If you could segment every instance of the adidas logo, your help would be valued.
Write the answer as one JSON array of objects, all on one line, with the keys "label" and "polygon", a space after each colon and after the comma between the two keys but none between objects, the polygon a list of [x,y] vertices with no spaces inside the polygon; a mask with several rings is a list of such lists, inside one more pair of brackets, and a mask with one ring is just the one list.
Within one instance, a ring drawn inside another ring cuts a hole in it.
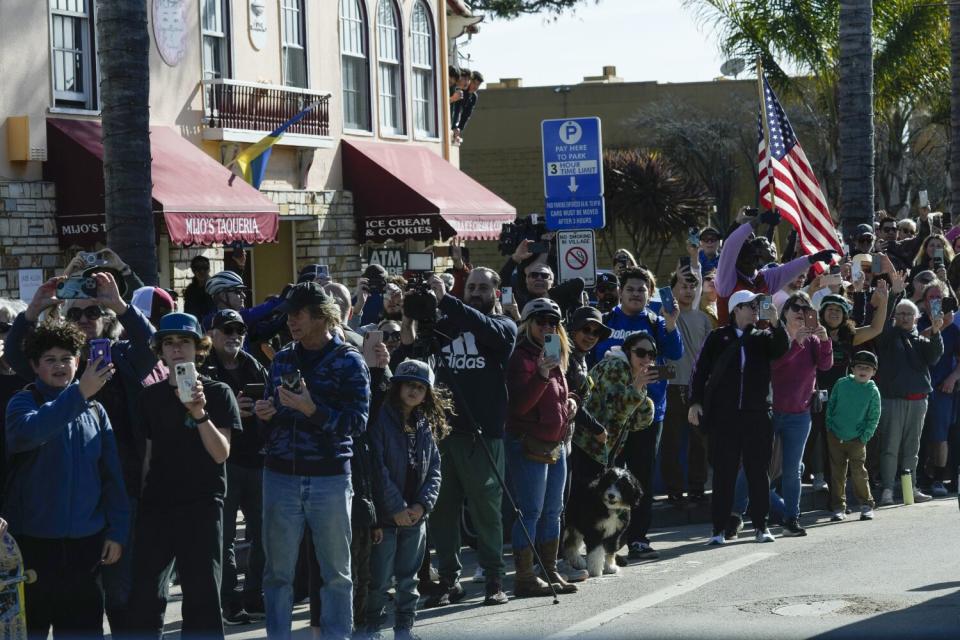
[{"label": "adidas logo", "polygon": [[446,361],[446,366],[455,370],[470,370],[483,369],[486,365],[484,357],[480,355],[476,345],[475,337],[472,333],[468,332],[463,334],[451,343],[443,347],[441,351]]}]

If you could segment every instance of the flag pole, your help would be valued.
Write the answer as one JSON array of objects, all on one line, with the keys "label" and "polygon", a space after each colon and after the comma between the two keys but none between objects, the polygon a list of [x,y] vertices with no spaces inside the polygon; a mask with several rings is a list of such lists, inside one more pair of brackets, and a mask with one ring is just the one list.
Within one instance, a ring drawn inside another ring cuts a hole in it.
[{"label": "flag pole", "polygon": [[[770,210],[775,211],[775,201],[774,178],[772,166],[769,125],[766,96],[764,85],[762,59],[760,55],[757,55],[756,60],[758,91],[761,113],[762,128],[764,137],[765,149],[766,168],[768,177],[768,191],[770,198]],[[762,192],[760,205],[762,205]]]}]

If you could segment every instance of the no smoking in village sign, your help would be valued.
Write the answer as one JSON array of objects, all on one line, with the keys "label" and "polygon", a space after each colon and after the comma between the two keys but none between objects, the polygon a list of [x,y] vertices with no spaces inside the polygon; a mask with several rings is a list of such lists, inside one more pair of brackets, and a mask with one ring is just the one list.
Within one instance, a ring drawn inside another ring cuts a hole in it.
[{"label": "no smoking in village sign", "polygon": [[561,231],[557,233],[559,272],[559,281],[564,282],[578,277],[583,279],[587,288],[595,286],[596,276],[595,243],[594,230],[574,230],[572,231]]}]

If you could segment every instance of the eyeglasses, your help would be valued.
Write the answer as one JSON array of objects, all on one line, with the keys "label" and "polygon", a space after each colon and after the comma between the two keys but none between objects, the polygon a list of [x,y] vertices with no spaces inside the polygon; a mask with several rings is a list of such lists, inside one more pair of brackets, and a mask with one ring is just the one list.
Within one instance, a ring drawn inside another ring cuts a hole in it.
[{"label": "eyeglasses", "polygon": [[66,316],[67,320],[75,322],[79,321],[83,317],[93,321],[99,319],[105,315],[104,310],[98,306],[91,306],[82,309],[77,307],[73,307],[67,311]]},{"label": "eyeglasses", "polygon": [[532,272],[527,274],[527,277],[535,279],[542,279],[546,280],[552,278],[552,274],[545,272]]},{"label": "eyeglasses", "polygon": [[546,316],[540,316],[533,319],[536,324],[542,327],[551,327],[555,328],[559,326],[560,320],[554,317]]},{"label": "eyeglasses", "polygon": [[391,331],[389,332],[383,332],[383,340],[387,341],[401,340],[401,331]]},{"label": "eyeglasses", "polygon": [[632,349],[632,353],[639,358],[643,358],[648,357],[656,359],[658,353],[656,349],[650,350],[644,349],[640,347],[636,348]]},{"label": "eyeglasses", "polygon": [[230,336],[235,335],[239,335],[241,336],[246,334],[247,330],[246,326],[242,325],[235,324],[231,324],[221,328],[220,331],[222,331],[224,335]]}]

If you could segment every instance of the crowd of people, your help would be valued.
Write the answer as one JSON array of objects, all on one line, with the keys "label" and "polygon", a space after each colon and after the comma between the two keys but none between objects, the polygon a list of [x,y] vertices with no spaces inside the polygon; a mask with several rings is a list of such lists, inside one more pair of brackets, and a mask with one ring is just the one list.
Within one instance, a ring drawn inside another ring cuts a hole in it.
[{"label": "crowd of people", "polygon": [[[368,265],[352,291],[320,265],[307,265],[285,290],[251,306],[242,276],[231,269],[212,274],[206,257],[191,262],[194,279],[181,297],[143,282],[109,249],[91,271],[80,254],[63,275],[43,283],[29,304],[0,300],[0,399],[3,403],[4,488],[0,513],[39,579],[25,588],[30,636],[102,636],[104,614],[117,638],[161,637],[171,580],[182,586],[183,637],[223,637],[224,627],[264,620],[268,638],[289,638],[294,603],[309,597],[312,626],[320,637],[374,636],[386,625],[391,588],[395,637],[412,637],[417,608],[446,606],[464,599],[462,529],[466,510],[479,565],[472,582],[483,584],[483,605],[508,602],[504,542],[511,544],[514,598],[576,593],[587,576],[612,573],[631,561],[658,559],[650,534],[658,491],[675,507],[711,501],[710,546],[737,539],[748,513],[757,543],[804,534],[801,484],[829,492],[831,520],[873,520],[876,507],[944,496],[955,475],[960,345],[955,289],[960,283],[960,226],[944,233],[942,217],[923,208],[911,226],[878,211],[876,227],[859,226],[846,254],[795,255],[793,236],[781,255],[772,239],[780,216],[743,210],[725,237],[713,226],[691,231],[686,253],[664,285],[625,248],[589,290],[581,280],[557,283],[550,253],[531,253],[532,238],[520,242],[500,270],[471,265],[462,243],[451,242],[452,267],[445,273],[388,274],[380,265]],[[604,500],[626,504],[613,549],[585,561],[578,541],[565,553],[563,536],[581,526],[574,513],[612,469],[619,483]],[[97,289],[87,297],[58,299],[58,285],[81,268]],[[236,533],[242,512],[245,554]]]}]

